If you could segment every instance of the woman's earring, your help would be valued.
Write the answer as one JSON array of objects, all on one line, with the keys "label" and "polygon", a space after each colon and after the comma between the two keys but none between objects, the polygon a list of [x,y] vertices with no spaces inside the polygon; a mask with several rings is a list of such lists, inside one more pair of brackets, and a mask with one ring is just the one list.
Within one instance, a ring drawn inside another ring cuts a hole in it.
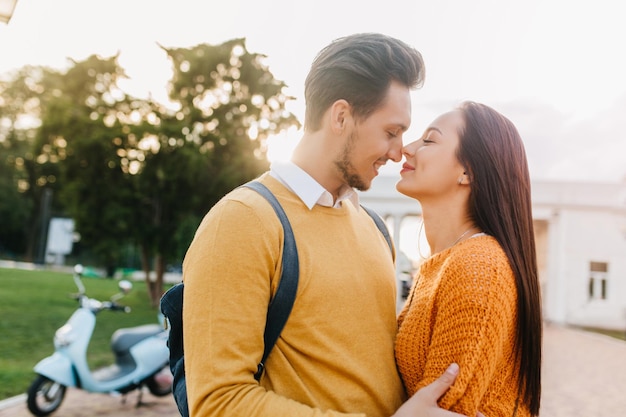
[{"label": "woman's earring", "polygon": [[459,178],[457,183],[459,184],[457,185],[461,185],[463,178],[461,177]]}]

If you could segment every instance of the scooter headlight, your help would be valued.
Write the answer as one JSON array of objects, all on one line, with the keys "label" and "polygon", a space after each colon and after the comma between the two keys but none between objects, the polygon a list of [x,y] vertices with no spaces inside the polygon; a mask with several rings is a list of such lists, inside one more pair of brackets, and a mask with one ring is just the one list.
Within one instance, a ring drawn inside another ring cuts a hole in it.
[{"label": "scooter headlight", "polygon": [[65,324],[60,328],[56,331],[54,341],[55,346],[62,347],[68,346],[74,341],[75,337],[72,331],[72,326],[69,324]]}]

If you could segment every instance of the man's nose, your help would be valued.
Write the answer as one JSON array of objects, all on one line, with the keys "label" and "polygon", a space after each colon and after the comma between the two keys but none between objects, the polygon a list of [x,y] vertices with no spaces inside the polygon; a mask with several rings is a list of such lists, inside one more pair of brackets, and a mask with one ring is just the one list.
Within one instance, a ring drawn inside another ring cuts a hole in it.
[{"label": "man's nose", "polygon": [[395,162],[400,162],[402,159],[402,149],[403,147],[402,136],[400,135],[392,141],[391,144],[388,154],[387,154],[389,158],[390,159]]}]

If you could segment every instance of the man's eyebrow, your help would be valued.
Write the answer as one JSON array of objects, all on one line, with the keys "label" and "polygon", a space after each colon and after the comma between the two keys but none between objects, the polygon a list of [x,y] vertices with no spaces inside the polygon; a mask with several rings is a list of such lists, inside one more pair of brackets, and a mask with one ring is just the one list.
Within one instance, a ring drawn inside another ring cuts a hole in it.
[{"label": "man's eyebrow", "polygon": [[402,132],[406,132],[407,131],[409,127],[405,125],[402,123],[393,123],[393,126],[395,126],[395,128],[399,128]]}]

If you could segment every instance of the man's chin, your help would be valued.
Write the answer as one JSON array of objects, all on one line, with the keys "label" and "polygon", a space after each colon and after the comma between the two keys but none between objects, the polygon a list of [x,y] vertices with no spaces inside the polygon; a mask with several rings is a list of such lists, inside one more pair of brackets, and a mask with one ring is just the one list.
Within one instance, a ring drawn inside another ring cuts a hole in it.
[{"label": "man's chin", "polygon": [[375,177],[375,175],[371,178],[365,178],[361,176],[355,174],[346,178],[349,185],[351,188],[361,191],[367,191],[371,186],[372,182]]},{"label": "man's chin", "polygon": [[359,191],[363,191],[363,192],[368,190],[371,188],[372,180],[368,181],[362,180],[358,182],[360,183],[354,185],[353,188],[357,189]]}]

